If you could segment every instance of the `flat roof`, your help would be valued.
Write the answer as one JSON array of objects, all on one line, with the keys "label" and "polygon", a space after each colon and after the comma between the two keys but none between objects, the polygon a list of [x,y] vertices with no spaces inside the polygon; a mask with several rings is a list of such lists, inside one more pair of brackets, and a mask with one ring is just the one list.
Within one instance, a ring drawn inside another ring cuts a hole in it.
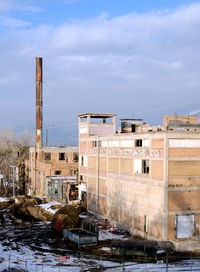
[{"label": "flat roof", "polygon": [[78,177],[68,176],[61,176],[57,177],[53,176],[54,177],[48,177],[49,179],[56,180],[76,180],[77,178]]},{"label": "flat roof", "polygon": [[144,119],[132,119],[128,118],[130,119],[127,118],[125,119],[119,119],[122,121],[142,121]]},{"label": "flat roof", "polygon": [[85,113],[77,115],[80,117],[85,117],[89,115],[90,117],[95,118],[108,118],[116,116],[118,114],[114,114],[102,113]]}]

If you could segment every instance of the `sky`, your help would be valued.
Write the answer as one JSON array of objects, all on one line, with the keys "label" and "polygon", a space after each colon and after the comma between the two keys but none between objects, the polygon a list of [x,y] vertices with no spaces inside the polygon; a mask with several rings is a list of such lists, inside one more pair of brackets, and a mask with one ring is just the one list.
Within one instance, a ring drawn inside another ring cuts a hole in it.
[{"label": "sky", "polygon": [[0,129],[7,127],[13,128],[19,134],[25,130],[35,131],[35,57],[43,57],[43,98],[44,144],[46,127],[48,130],[49,145],[78,144],[78,114],[87,112],[106,113],[116,113],[118,118],[142,118],[153,125],[158,125],[162,123],[162,116],[166,114],[179,114],[183,115],[200,114],[200,99],[199,95],[200,83],[200,1],[165,0],[42,0],[0,0],[0,90],[1,96],[0,117]]}]

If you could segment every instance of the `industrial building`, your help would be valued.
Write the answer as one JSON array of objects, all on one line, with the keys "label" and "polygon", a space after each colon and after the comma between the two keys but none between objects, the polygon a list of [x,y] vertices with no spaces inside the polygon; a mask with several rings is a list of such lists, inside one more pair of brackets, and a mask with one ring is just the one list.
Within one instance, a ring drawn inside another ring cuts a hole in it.
[{"label": "industrial building", "polygon": [[77,179],[78,171],[78,147],[42,147],[40,148],[30,147],[29,152],[29,159],[25,163],[26,180],[27,184],[27,193],[31,195],[45,195],[50,198],[63,200],[65,202],[70,203],[71,200],[75,200],[75,194],[77,194],[76,200],[78,197]]},{"label": "industrial building", "polygon": [[199,236],[200,228],[200,126],[197,116],[163,116],[163,125],[155,127],[145,123],[140,119],[122,119],[120,128],[116,130],[116,114],[106,114],[87,113],[79,115],[79,173],[82,186],[86,187],[87,206],[88,210],[128,230],[133,234],[148,238],[148,239],[169,240]]}]

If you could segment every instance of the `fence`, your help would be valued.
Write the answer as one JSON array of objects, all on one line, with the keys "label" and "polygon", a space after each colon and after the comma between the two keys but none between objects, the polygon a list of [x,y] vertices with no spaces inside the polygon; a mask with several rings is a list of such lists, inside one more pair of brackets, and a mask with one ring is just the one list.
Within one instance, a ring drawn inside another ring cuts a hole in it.
[{"label": "fence", "polygon": [[185,261],[185,264],[178,263],[174,264],[168,264],[168,262],[159,261],[156,263],[139,263],[127,262],[122,259],[120,263],[116,263],[116,259],[112,261],[107,261],[102,259],[96,260],[93,259],[93,264],[90,257],[90,259],[85,258],[90,256],[85,255],[83,259],[82,253],[79,259],[77,258],[75,261],[71,262],[71,256],[62,256],[58,257],[54,256],[54,263],[46,260],[42,258],[34,258],[31,260],[27,258],[20,257],[13,254],[9,254],[6,262],[7,266],[3,271],[11,272],[14,268],[19,270],[21,272],[27,272],[25,271],[34,272],[49,272],[53,271],[58,272],[94,271],[108,271],[119,272],[123,271],[131,272],[129,271],[148,272],[156,272],[185,271],[200,271],[200,259],[196,259]]}]

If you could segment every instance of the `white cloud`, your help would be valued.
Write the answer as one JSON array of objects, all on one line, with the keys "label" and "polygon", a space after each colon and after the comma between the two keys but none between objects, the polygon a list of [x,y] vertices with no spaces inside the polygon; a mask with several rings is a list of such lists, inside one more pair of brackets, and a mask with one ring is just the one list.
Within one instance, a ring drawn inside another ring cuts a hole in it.
[{"label": "white cloud", "polygon": [[21,0],[0,0],[0,12],[7,12],[15,10],[16,11],[23,11],[34,12],[38,12],[43,11],[43,9],[37,6],[34,6],[30,3],[33,1],[27,0],[29,1]]},{"label": "white cloud", "polygon": [[187,115],[196,115],[200,113],[200,109],[196,109],[198,110],[194,110],[188,113],[190,114]]},{"label": "white cloud", "polygon": [[16,28],[30,26],[31,24],[31,23],[26,21],[13,18],[7,17],[1,17],[0,15],[0,26],[2,26],[10,28]]},{"label": "white cloud", "polygon": [[[2,78],[10,77],[10,75],[15,74],[15,83],[12,78],[9,82],[0,81],[0,88],[7,89],[7,94],[4,98],[9,106],[9,93],[15,97],[18,105],[11,110],[16,112],[12,121],[16,123],[20,120],[17,113],[17,107],[24,109],[26,124],[34,123],[34,100],[35,68],[34,57],[39,56],[44,57],[44,105],[50,105],[44,109],[46,125],[56,123],[63,124],[79,113],[88,111],[101,112],[131,113],[183,103],[193,101],[198,101],[199,96],[200,78],[199,66],[200,60],[199,46],[200,42],[200,4],[193,4],[176,10],[143,14],[133,13],[111,19],[106,13],[96,18],[69,21],[58,27],[42,25],[38,27],[4,33],[0,40],[0,54],[2,66],[0,72]],[[154,118],[158,120],[158,116],[167,112],[157,113],[143,116],[148,121]],[[193,109],[188,106],[179,113],[186,114]],[[171,114],[180,110],[172,108]]]}]

